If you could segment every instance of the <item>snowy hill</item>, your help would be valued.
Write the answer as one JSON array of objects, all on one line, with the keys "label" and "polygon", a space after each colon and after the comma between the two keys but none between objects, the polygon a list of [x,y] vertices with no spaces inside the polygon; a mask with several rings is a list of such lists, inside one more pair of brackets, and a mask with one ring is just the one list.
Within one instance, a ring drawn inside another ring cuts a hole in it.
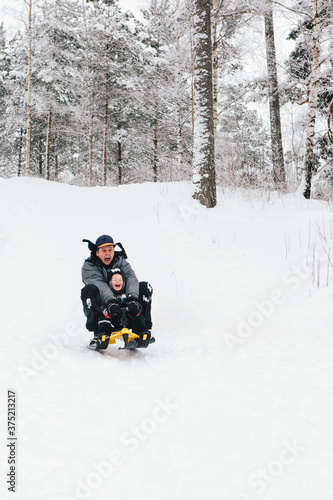
[{"label": "snowy hill", "polygon": [[[148,184],[106,188],[81,188],[33,179],[0,179],[0,252],[2,265],[1,308],[1,384],[2,388],[1,497],[23,500],[299,500],[328,500],[333,489],[333,396],[332,287],[329,249],[332,244],[333,217],[329,207],[319,202],[308,202],[298,196],[243,197],[237,192],[219,193],[218,207],[208,211],[192,200],[190,184]],[[80,269],[89,252],[81,238],[95,239],[106,232],[122,242],[139,279],[150,281],[154,287],[153,314],[155,343],[146,350],[128,352],[111,345],[104,355],[87,350],[88,335],[79,299],[81,284]],[[16,391],[16,442],[7,439],[7,390]],[[10,443],[14,449],[16,494],[8,490]]]}]

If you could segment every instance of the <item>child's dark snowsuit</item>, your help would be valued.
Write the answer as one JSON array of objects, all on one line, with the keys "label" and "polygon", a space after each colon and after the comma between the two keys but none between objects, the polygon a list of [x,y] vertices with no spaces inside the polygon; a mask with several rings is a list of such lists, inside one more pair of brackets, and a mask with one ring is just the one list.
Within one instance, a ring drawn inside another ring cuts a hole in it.
[{"label": "child's dark snowsuit", "polygon": [[[123,325],[118,321],[106,318],[103,312],[105,307],[101,298],[99,290],[96,285],[90,284],[84,287],[81,291],[81,298],[85,315],[87,318],[86,327],[89,331],[94,332],[94,336],[104,334],[109,335],[113,332],[121,329]],[[138,317],[133,318],[127,313],[127,328],[133,329],[133,332],[139,334],[152,328],[151,314],[152,288],[148,282],[139,282],[139,300],[142,307],[142,312]],[[122,304],[122,295],[116,297],[120,304]]]}]

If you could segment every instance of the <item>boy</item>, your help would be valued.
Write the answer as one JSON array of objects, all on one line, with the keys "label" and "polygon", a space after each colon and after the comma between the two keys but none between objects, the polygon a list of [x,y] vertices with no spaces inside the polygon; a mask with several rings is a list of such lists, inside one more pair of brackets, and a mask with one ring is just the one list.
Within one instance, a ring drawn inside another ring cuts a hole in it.
[{"label": "boy", "polygon": [[[81,296],[84,312],[87,318],[86,328],[94,333],[94,337],[88,345],[93,349],[98,350],[107,348],[110,334],[122,328],[122,305],[126,307],[127,318],[130,326],[140,337],[132,343],[130,347],[146,347],[154,341],[149,330],[152,326],[150,312],[151,307],[152,287],[146,282],[139,282],[133,270],[127,260],[127,255],[121,243],[115,243],[112,237],[108,235],[103,235],[96,239],[95,244],[85,239],[91,252],[90,258],[86,259],[82,267],[82,279],[85,285],[81,292]],[[122,285],[113,287],[112,279],[113,275],[121,275]],[[114,251],[116,244],[122,251]],[[105,341],[101,340],[105,335]]]}]

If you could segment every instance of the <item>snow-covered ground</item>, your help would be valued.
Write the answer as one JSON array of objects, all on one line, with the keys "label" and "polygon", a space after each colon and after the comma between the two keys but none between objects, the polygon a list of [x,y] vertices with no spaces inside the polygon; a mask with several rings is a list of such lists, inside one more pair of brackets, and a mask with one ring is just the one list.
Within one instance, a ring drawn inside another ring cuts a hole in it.
[{"label": "snow-covered ground", "polygon": [[[333,215],[328,206],[317,201],[306,202],[301,196],[247,195],[235,191],[219,192],[218,207],[208,210],[191,199],[191,184],[148,184],[106,188],[81,188],[33,179],[0,179],[1,333],[1,498],[31,500],[328,500],[333,492],[333,328],[332,301]],[[95,239],[106,232],[123,243],[139,279],[150,281],[154,288],[153,313],[155,344],[136,352],[119,351],[117,344],[101,354],[87,350],[88,334],[80,304],[81,266],[89,252],[82,238]],[[16,391],[15,494],[7,489],[10,449],[7,428],[7,389]]]}]

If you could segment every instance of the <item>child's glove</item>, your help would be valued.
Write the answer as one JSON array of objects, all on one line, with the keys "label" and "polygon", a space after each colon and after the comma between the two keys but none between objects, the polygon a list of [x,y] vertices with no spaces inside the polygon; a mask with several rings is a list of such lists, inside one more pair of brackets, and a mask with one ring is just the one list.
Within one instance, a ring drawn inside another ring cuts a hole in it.
[{"label": "child's glove", "polygon": [[121,308],[117,301],[115,300],[110,300],[106,306],[106,309],[104,310],[104,314],[107,318],[111,319],[109,318],[119,319],[121,316]]},{"label": "child's glove", "polygon": [[129,298],[127,302],[126,308],[131,318],[134,318],[140,315],[142,309],[140,304],[138,300],[134,298]]}]

